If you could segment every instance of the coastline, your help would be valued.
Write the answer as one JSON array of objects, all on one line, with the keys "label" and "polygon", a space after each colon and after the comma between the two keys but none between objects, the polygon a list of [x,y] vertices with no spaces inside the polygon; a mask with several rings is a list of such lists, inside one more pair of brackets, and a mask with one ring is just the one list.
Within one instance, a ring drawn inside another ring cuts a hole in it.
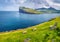
[{"label": "coastline", "polygon": [[[55,42],[60,41],[60,35],[59,37],[60,32],[59,34],[60,28],[60,17],[56,17],[56,18],[47,22],[45,22],[41,24],[39,24],[35,26],[30,27],[23,29],[14,30],[9,32],[7,31],[8,32],[4,32],[0,33],[0,42],[24,42],[26,39],[30,41],[28,42],[39,42],[37,41],[42,42],[40,41],[45,42],[43,41],[48,42],[52,42],[52,40],[57,41]],[[54,25],[57,21],[57,25],[56,28],[52,28],[51,30],[50,26],[54,26]]]},{"label": "coastline", "polygon": [[[29,27],[21,29],[14,30],[2,32],[0,32],[0,34],[8,33],[13,32],[17,32],[15,31],[19,32],[23,32],[23,30],[35,28],[41,25],[45,26],[43,25],[46,24],[50,22],[55,20],[56,18],[53,18],[48,21],[44,22],[40,24],[38,24],[34,26]],[[54,24],[56,21],[53,23]],[[60,17],[56,17],[58,18]]]}]

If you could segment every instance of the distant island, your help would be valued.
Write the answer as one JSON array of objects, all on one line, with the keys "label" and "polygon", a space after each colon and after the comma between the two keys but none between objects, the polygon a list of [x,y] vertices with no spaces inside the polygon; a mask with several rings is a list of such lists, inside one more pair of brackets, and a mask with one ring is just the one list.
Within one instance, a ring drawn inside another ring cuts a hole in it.
[{"label": "distant island", "polygon": [[19,7],[19,12],[21,13],[32,14],[38,14],[49,13],[60,13],[60,10],[57,10],[51,7],[49,8],[39,8],[35,9],[24,7]]},{"label": "distant island", "polygon": [[40,8],[36,9],[36,10],[46,13],[60,13],[60,10],[56,10],[55,8],[51,7],[49,8]]},{"label": "distant island", "polygon": [[40,14],[43,13],[39,11],[34,9],[24,7],[20,7],[19,10],[20,13],[24,13],[31,14]]}]

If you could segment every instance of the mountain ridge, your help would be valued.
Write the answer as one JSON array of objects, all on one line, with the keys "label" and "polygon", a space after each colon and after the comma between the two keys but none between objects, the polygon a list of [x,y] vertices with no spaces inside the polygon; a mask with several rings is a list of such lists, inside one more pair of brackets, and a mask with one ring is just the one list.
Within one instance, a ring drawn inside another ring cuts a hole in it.
[{"label": "mountain ridge", "polygon": [[20,7],[19,10],[20,13],[32,14],[37,14],[48,13],[60,13],[60,10],[56,10],[56,9],[51,7],[49,8],[39,8],[35,9],[24,7]]},{"label": "mountain ridge", "polygon": [[48,11],[52,13],[60,13],[60,10],[58,10],[52,7],[48,8],[37,8],[36,10],[40,11],[44,11],[44,12],[48,13]]}]

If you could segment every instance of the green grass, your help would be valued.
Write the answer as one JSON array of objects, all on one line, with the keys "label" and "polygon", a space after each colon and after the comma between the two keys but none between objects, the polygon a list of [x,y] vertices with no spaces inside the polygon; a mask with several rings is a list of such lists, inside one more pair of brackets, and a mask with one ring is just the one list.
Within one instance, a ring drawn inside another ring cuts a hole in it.
[{"label": "green grass", "polygon": [[37,14],[41,14],[44,13],[33,9],[26,8],[28,9],[24,9],[24,11],[31,13]]},{"label": "green grass", "polygon": [[[45,22],[41,24],[34,26],[26,28],[27,29],[16,30],[8,32],[4,32],[0,33],[0,42],[24,42],[24,40],[28,38],[31,39],[27,42],[52,42],[52,41],[56,42],[60,42],[60,17],[58,17],[54,19],[47,22]],[[50,31],[50,26],[55,24],[57,21],[57,25],[55,29],[51,30]],[[34,30],[32,29],[37,28]],[[25,33],[23,33],[24,31]],[[25,31],[26,31],[27,32],[25,32]]]},{"label": "green grass", "polygon": [[42,14],[43,12],[38,11],[34,9],[22,7],[20,7],[21,9],[29,13],[36,14]]}]

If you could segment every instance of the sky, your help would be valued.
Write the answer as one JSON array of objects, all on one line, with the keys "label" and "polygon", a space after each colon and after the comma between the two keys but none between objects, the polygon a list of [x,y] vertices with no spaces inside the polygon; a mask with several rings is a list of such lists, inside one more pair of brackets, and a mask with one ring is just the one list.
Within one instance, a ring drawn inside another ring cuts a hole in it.
[{"label": "sky", "polygon": [[60,0],[0,0],[0,11],[18,11],[20,6],[26,6],[24,7],[34,8],[32,9],[37,8],[44,8],[42,7],[47,8],[52,7],[58,10],[60,10]]}]

